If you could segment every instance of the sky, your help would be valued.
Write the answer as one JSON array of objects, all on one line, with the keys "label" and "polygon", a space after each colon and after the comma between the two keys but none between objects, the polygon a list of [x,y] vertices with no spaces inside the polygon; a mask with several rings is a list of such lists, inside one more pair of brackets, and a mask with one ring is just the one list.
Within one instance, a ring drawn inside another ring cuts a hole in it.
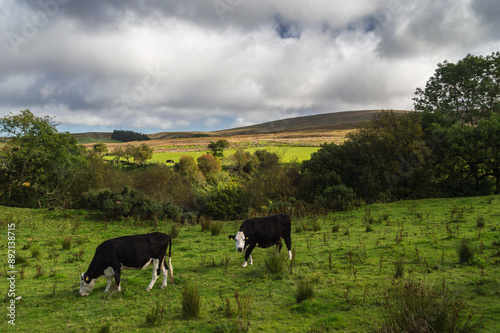
[{"label": "sky", "polygon": [[487,55],[500,50],[500,1],[491,0],[224,0],[0,0],[0,117],[29,108],[36,116],[53,116],[60,131],[78,132],[131,130],[147,134],[168,131],[214,131],[300,116],[352,110],[412,110],[415,89],[424,87],[441,61],[457,62],[468,54]]}]

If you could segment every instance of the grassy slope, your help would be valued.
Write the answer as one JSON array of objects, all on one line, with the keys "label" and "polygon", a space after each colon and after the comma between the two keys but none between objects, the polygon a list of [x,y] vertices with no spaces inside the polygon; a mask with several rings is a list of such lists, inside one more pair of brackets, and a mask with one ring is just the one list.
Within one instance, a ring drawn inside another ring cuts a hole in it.
[{"label": "grassy slope", "polygon": [[[394,263],[397,258],[404,258],[406,274],[440,288],[444,285],[469,304],[473,314],[483,314],[487,320],[484,332],[495,332],[500,325],[500,303],[499,248],[496,244],[500,238],[500,196],[488,197],[404,201],[388,204],[371,205],[348,213],[338,213],[317,219],[322,229],[301,231],[301,225],[311,226],[311,219],[293,219],[292,231],[294,259],[292,268],[278,278],[267,273],[264,262],[266,250],[257,248],[254,253],[254,265],[240,269],[243,259],[227,236],[237,230],[240,222],[224,222],[220,236],[211,236],[209,232],[202,233],[200,226],[182,226],[179,236],[173,243],[174,284],[169,283],[165,290],[159,289],[159,280],[151,292],[144,291],[151,277],[151,271],[125,271],[122,275],[122,293],[102,294],[106,282],[102,277],[89,297],[81,297],[77,294],[80,273],[86,270],[97,245],[108,238],[148,232],[154,229],[138,221],[106,222],[94,219],[87,212],[64,212],[0,207],[0,228],[5,236],[8,223],[16,223],[16,251],[29,262],[16,277],[16,295],[22,295],[22,304],[17,304],[16,332],[95,331],[109,324],[112,331],[213,332],[216,327],[223,329],[246,323],[236,309],[235,292],[250,299],[249,321],[253,332],[275,332],[287,327],[287,332],[303,332],[312,328],[356,332],[365,330],[379,318],[379,306],[383,291],[393,283]],[[200,319],[188,321],[181,318],[181,297],[183,289],[189,282],[196,283],[201,291],[202,308]],[[459,264],[454,247],[463,236],[469,238],[478,246],[483,246],[482,254],[471,264]],[[315,298],[296,305],[293,292],[301,278],[312,282],[316,292]],[[157,302],[165,306],[165,320],[161,327],[149,330],[145,325],[145,317]],[[229,299],[234,316],[228,319],[221,297]],[[0,260],[6,264],[7,248],[6,240],[0,244]],[[73,248],[64,251],[60,243],[67,236],[71,236]],[[485,218],[486,226],[480,233],[476,226],[479,215]],[[365,220],[374,219],[372,232],[366,232]],[[169,232],[171,223],[163,221],[158,229]],[[6,268],[1,271],[2,289],[6,288]],[[40,249],[40,257],[32,258],[33,249]],[[332,226],[339,224],[340,232],[332,233]],[[36,278],[37,266],[44,274]],[[78,261],[78,254],[83,250],[83,261]],[[398,235],[402,236],[402,243],[395,242]],[[227,269],[223,263],[228,260]]]}]

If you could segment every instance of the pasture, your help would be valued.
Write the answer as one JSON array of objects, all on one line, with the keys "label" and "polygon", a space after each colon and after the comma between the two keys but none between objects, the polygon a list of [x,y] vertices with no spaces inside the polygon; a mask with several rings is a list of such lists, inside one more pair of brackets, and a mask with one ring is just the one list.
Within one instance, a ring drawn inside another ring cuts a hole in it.
[{"label": "pasture", "polygon": [[[275,153],[278,155],[283,163],[295,162],[299,162],[310,159],[312,153],[316,152],[321,147],[310,147],[288,146],[263,146],[261,147],[241,147],[247,152],[252,154],[258,150],[264,150]],[[163,163],[167,160],[173,160],[177,162],[180,160],[180,157],[185,155],[192,156],[195,160],[199,157],[210,152],[211,151],[202,149],[196,150],[190,150],[189,147],[185,147],[184,151],[164,152],[157,152],[153,153],[153,157],[149,162]],[[226,159],[237,151],[235,148],[232,148],[224,150],[224,155]]]},{"label": "pasture", "polygon": [[[178,225],[168,221],[152,223],[130,218],[120,221],[103,221],[94,213],[83,211],[8,208],[0,206],[0,228],[5,239],[0,243],[1,285],[4,292],[2,326],[8,332],[132,332],[136,331],[161,332],[254,332],[360,332],[367,331],[381,320],[384,293],[398,280],[410,277],[439,291],[446,290],[467,303],[466,310],[476,318],[483,316],[481,332],[498,332],[500,324],[500,195],[483,197],[421,200],[369,205],[349,212],[340,212],[323,216],[292,217],[292,245],[294,256],[292,261],[286,260],[283,273],[269,273],[264,260],[273,252],[258,248],[253,251],[254,264],[242,269],[243,255],[236,252],[234,244],[227,236],[236,232],[241,221],[220,222],[220,233],[202,230],[201,225]],[[172,260],[174,279],[164,290],[159,289],[162,280],[157,281],[152,291],[144,291],[151,278],[151,270],[122,272],[122,292],[102,293],[106,284],[104,277],[99,279],[93,292],[85,298],[78,294],[80,274],[86,270],[97,246],[106,239],[156,230],[170,234],[174,226],[180,233],[173,240]],[[15,327],[7,323],[7,308],[11,299],[7,292],[8,262],[7,228],[15,224],[16,275],[15,280],[15,295],[23,297],[15,303]],[[197,287],[200,293],[201,305],[199,318],[189,320],[182,317],[182,293],[188,285]],[[477,250],[474,259],[467,263],[460,263],[456,248],[462,239],[468,239]],[[297,287],[303,280],[315,289],[313,298],[297,303],[295,295]],[[395,278],[395,265],[401,263],[403,278]]]}]

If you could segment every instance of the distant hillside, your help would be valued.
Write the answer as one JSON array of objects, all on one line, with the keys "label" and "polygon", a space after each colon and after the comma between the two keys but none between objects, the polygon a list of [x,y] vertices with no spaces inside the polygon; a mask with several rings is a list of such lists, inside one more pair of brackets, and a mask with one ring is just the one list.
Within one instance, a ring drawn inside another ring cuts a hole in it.
[{"label": "distant hillside", "polygon": [[[372,120],[375,115],[382,112],[382,110],[365,110],[361,111],[352,111],[338,112],[306,116],[277,120],[259,124],[248,126],[224,130],[208,132],[162,132],[147,135],[153,140],[160,140],[221,137],[241,136],[250,135],[256,136],[268,134],[278,134],[289,133],[293,135],[307,136],[307,133],[316,134],[330,131],[349,130],[356,129],[363,123]],[[102,142],[108,143],[117,141],[111,140],[111,133],[90,132],[73,134],[81,144],[89,143]],[[399,110],[393,112],[409,112]]]},{"label": "distant hillside", "polygon": [[[372,120],[375,114],[383,112],[381,110],[365,110],[361,111],[352,111],[338,112],[298,117],[278,120],[254,125],[224,130],[209,132],[165,132],[148,135],[153,139],[160,140],[178,138],[209,137],[226,137],[240,135],[248,135],[271,134],[290,132],[318,132],[336,130],[348,130],[357,128],[362,123]],[[399,110],[393,112],[409,112]]]}]

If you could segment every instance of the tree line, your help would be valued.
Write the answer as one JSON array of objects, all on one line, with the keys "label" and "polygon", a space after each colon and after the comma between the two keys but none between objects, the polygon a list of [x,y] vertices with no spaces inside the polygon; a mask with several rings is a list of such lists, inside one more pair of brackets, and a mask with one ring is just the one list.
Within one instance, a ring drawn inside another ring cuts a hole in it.
[{"label": "tree line", "polygon": [[115,130],[112,132],[111,139],[112,139],[124,142],[139,141],[145,141],[150,140],[149,136],[145,134],[140,133],[128,130]]},{"label": "tree line", "polygon": [[[346,210],[363,203],[419,198],[481,195],[500,192],[500,53],[495,53],[484,57],[470,55],[455,64],[442,62],[424,88],[416,89],[415,111],[405,113],[386,111],[358,130],[350,133],[343,144],[326,143],[308,160],[301,163],[282,163],[276,154],[261,149],[252,154],[239,148],[231,156],[224,156],[225,142],[210,143],[210,152],[196,159],[185,155],[172,167],[159,164],[142,164],[129,169],[107,162],[94,150],[87,151],[67,133],[59,133],[52,117],[35,117],[28,109],[16,114],[11,113],[0,119],[0,129],[9,139],[2,144],[0,151],[0,204],[27,207],[61,206],[101,210],[109,219],[135,215],[150,219],[167,217],[178,220],[198,215],[219,219],[243,218],[250,212],[264,214],[285,210],[296,214],[309,210]],[[153,150],[143,143],[144,156],[151,156]]]}]

